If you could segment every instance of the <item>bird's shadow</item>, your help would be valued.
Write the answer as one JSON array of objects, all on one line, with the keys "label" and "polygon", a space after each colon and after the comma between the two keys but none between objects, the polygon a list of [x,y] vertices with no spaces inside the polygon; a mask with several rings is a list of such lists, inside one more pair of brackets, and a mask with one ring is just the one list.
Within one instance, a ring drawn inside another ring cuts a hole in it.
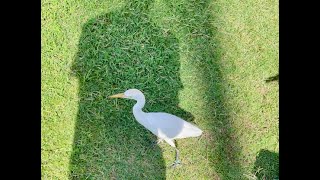
[{"label": "bird's shadow", "polygon": [[72,74],[79,79],[79,104],[72,152],[70,164],[70,179],[143,179],[151,177],[155,179],[165,179],[166,166],[160,148],[149,148],[155,137],[135,120],[132,114],[132,108],[134,101],[120,99],[112,100],[105,98],[110,95],[123,92],[128,89],[135,88],[142,90],[147,98],[146,111],[162,111],[177,115],[189,121],[193,121],[193,116],[179,107],[178,92],[182,87],[179,71],[180,66],[179,62],[178,39],[169,31],[164,31],[153,23],[148,16],[148,7],[152,1],[148,0],[128,2],[121,10],[101,15],[88,21],[83,25],[78,50],[72,68]]}]

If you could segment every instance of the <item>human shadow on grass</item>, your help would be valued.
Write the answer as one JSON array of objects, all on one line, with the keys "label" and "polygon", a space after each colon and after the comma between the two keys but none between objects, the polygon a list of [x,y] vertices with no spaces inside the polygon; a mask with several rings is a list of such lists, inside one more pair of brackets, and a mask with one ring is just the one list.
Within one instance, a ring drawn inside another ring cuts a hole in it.
[{"label": "human shadow on grass", "polygon": [[83,26],[78,49],[71,72],[79,79],[79,107],[75,129],[73,148],[70,164],[70,179],[165,179],[166,166],[164,162],[160,148],[150,146],[157,138],[137,122],[133,117],[132,110],[135,101],[123,99],[107,99],[106,97],[117,93],[121,93],[130,88],[137,88],[144,92],[146,99],[146,106],[145,111],[161,111],[171,113],[181,117],[189,121],[193,118],[191,114],[178,107],[178,92],[182,87],[180,80],[179,67],[178,39],[169,31],[163,31],[148,18],[148,7],[152,1],[144,0],[142,1],[128,1],[125,6],[118,11],[107,13],[90,20]]},{"label": "human shadow on grass", "polygon": [[218,29],[212,26],[213,18],[218,18],[219,14],[212,14],[210,4],[210,0],[201,1],[185,0],[179,4],[168,1],[165,2],[174,15],[178,17],[178,22],[171,27],[176,28],[179,40],[184,42],[188,61],[183,66],[193,67],[198,73],[197,82],[203,85],[202,91],[194,92],[202,95],[205,106],[202,107],[204,121],[207,126],[204,132],[202,140],[208,143],[207,148],[208,160],[217,173],[213,179],[239,179],[243,178],[243,171],[239,157],[241,150],[238,139],[235,133],[235,129],[233,126],[231,113],[226,100],[226,91],[230,88],[228,83],[224,80],[222,70],[223,63],[221,59],[224,55],[224,50],[220,47],[218,35],[217,36]]},{"label": "human shadow on grass", "polygon": [[263,149],[261,150],[260,150],[256,158],[256,160],[254,166],[253,172],[258,179],[264,180],[268,180],[279,179],[279,154],[268,150]]}]

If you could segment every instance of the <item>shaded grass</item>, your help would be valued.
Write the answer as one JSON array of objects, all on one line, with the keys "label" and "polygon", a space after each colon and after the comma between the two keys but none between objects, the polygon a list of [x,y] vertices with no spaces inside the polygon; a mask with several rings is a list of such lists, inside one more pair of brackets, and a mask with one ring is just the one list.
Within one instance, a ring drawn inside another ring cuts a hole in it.
[{"label": "shaded grass", "polygon": [[151,148],[151,143],[157,139],[134,120],[131,109],[134,102],[122,100],[106,100],[107,96],[124,91],[130,88],[137,88],[142,90],[148,98],[154,101],[148,101],[148,108],[157,111],[168,111],[186,118],[182,109],[178,108],[178,90],[182,88],[179,73],[179,67],[178,40],[169,32],[164,32],[152,23],[147,14],[148,5],[153,1],[140,1],[138,2],[128,2],[121,10],[102,15],[89,20],[83,27],[79,43],[79,48],[72,69],[80,81],[79,94],[79,110],[75,130],[75,137],[70,167],[71,173],[70,177],[76,179],[89,178],[98,179],[111,178],[128,179],[132,178],[137,179],[145,178],[164,179],[166,166],[159,148]]},{"label": "shaded grass", "polygon": [[254,167],[253,172],[258,179],[279,179],[279,154],[277,153],[262,149],[258,154],[256,159]]},{"label": "shaded grass", "polygon": [[[153,176],[158,179],[247,179],[246,174],[253,174],[257,154],[262,148],[278,153],[278,84],[273,82],[265,84],[264,80],[278,72],[278,22],[277,1],[264,1],[250,0],[238,2],[228,1],[185,1],[179,0],[168,3],[163,1],[142,1],[138,2],[108,1],[102,3],[98,1],[70,1],[66,2],[46,1],[42,2],[42,178],[47,179],[65,179],[69,177],[94,179],[99,178],[127,178],[132,176],[140,179]],[[205,132],[200,140],[193,139],[179,140],[178,145],[180,149],[184,166],[175,170],[164,168],[172,161],[174,154],[169,146],[162,144],[154,149],[147,148],[155,138],[135,122],[130,109],[134,102],[128,101],[105,101],[105,96],[133,87],[143,89],[147,98],[146,111],[163,111],[179,115],[199,125]],[[77,78],[70,74],[70,68],[77,72]],[[267,158],[266,163],[272,161]]]}]

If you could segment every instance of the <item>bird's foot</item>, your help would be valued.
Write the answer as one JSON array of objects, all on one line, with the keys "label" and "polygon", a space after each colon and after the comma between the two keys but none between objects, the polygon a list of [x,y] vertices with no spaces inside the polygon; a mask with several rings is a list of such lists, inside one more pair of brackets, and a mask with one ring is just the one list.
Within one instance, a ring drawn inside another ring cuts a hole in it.
[{"label": "bird's foot", "polygon": [[172,163],[171,167],[174,168],[178,166],[181,165],[181,161],[179,160],[175,160],[173,164]]}]

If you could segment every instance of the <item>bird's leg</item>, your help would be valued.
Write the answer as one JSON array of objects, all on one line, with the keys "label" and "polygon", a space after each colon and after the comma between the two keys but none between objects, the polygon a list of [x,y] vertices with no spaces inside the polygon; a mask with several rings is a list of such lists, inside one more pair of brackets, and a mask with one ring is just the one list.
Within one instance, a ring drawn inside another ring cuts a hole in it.
[{"label": "bird's leg", "polygon": [[163,139],[158,138],[156,142],[156,144],[159,144],[163,142]]},{"label": "bird's leg", "polygon": [[152,143],[152,147],[153,147],[160,144],[162,141],[163,143],[163,139],[159,138],[157,138],[157,140]]},{"label": "bird's leg", "polygon": [[174,168],[179,165],[181,165],[181,162],[179,158],[179,151],[176,147],[175,149],[176,151],[176,159],[172,165],[173,169]]}]

